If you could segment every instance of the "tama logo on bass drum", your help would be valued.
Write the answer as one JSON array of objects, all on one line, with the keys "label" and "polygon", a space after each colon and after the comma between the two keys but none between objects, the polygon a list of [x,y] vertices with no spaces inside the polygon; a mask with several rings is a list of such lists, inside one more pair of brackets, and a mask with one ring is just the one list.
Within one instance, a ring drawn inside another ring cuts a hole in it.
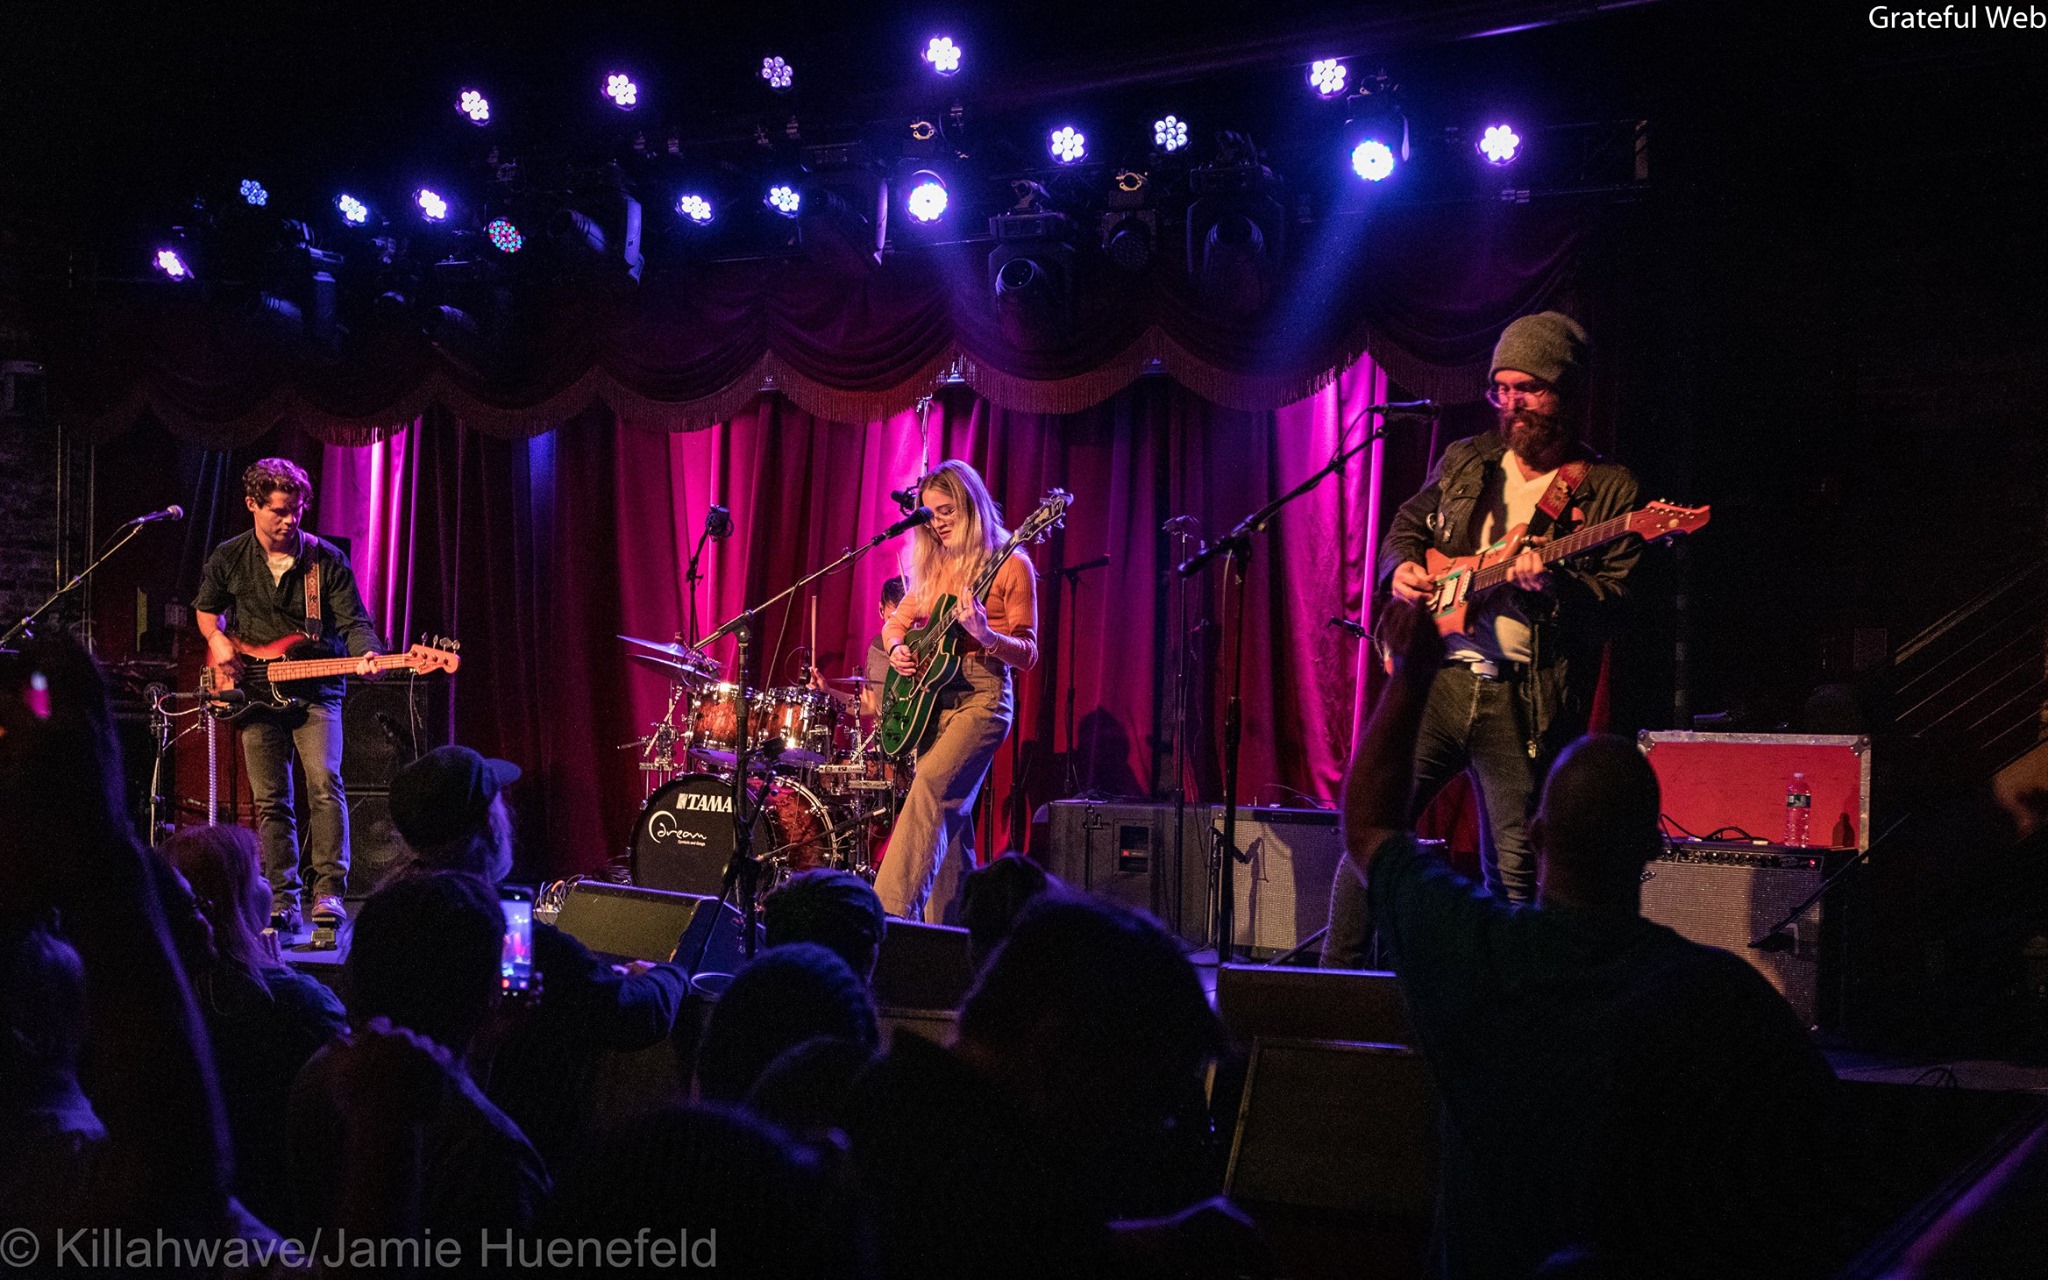
[{"label": "tama logo on bass drum", "polygon": [[707,795],[688,792],[681,792],[674,797],[673,809],[680,811],[692,811],[715,812],[728,814],[732,812],[733,798],[731,794],[723,793]]}]

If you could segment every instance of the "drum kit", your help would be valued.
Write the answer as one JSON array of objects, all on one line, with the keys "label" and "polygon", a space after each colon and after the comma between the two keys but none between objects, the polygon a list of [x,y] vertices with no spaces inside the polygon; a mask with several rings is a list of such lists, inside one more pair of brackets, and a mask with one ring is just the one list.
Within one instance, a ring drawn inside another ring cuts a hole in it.
[{"label": "drum kit", "polygon": [[[796,685],[753,690],[747,700],[748,773],[758,791],[752,845],[765,870],[765,889],[803,870],[823,867],[850,871],[872,880],[878,851],[909,788],[910,767],[884,759],[875,749],[876,718],[862,714],[860,693],[872,682],[857,674],[819,687]],[[670,681],[667,706],[645,735],[621,749],[639,749],[645,799],[630,840],[634,882],[644,887],[718,896],[737,835],[732,811],[741,711],[738,685],[726,680],[721,664],[689,645],[622,636],[634,664],[660,672]]]}]

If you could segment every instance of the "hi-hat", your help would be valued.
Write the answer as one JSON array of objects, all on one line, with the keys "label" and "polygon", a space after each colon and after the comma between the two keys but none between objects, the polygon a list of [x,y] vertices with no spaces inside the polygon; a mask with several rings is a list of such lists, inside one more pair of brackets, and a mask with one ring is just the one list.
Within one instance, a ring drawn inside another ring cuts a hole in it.
[{"label": "hi-hat", "polygon": [[886,681],[871,679],[862,675],[853,675],[846,677],[829,679],[828,683],[858,688],[869,685],[880,685]]},{"label": "hi-hat", "polygon": [[665,643],[619,634],[617,638],[631,644],[662,654],[701,675],[714,676],[719,673],[720,665],[713,659],[701,651],[681,643]]}]

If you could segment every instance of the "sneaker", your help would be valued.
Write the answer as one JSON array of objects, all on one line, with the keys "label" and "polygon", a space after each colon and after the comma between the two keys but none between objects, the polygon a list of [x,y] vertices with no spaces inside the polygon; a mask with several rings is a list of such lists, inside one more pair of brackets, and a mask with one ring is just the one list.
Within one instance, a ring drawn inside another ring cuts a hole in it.
[{"label": "sneaker", "polygon": [[319,924],[336,925],[347,919],[347,911],[343,900],[339,895],[325,894],[316,896],[311,914],[314,921]]}]

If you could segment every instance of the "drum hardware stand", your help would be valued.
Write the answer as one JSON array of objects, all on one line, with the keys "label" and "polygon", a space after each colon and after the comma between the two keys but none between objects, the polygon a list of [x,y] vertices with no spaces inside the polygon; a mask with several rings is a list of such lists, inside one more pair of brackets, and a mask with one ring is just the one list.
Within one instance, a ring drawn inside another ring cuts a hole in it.
[{"label": "drum hardware stand", "polygon": [[[1192,682],[1191,664],[1195,653],[1194,632],[1189,616],[1192,594],[1186,581],[1175,575],[1172,588],[1179,594],[1173,611],[1176,643],[1172,681],[1173,800],[1174,818],[1172,845],[1170,895],[1159,895],[1154,900],[1169,896],[1172,905],[1169,915],[1177,934],[1182,933],[1185,904],[1183,896],[1187,801],[1187,779],[1192,767],[1187,747],[1189,690]],[[1188,557],[1200,543],[1200,521],[1190,514],[1169,518],[1161,531],[1178,540],[1173,558],[1176,563]]]},{"label": "drum hardware stand", "polygon": [[[1345,447],[1341,443],[1349,428],[1340,435],[1340,446],[1329,462],[1291,489],[1252,512],[1215,542],[1202,547],[1175,568],[1180,577],[1190,577],[1218,558],[1224,559],[1223,608],[1229,619],[1231,664],[1224,722],[1222,825],[1217,859],[1215,933],[1218,964],[1230,962],[1234,949],[1235,865],[1241,857],[1236,839],[1243,709],[1242,704],[1243,644],[1246,609],[1244,583],[1254,536],[1263,532],[1286,505],[1318,487],[1325,478],[1341,471],[1347,462],[1385,435],[1385,423],[1368,431],[1358,443]],[[1434,406],[1426,402],[1366,406],[1359,414],[1434,416]]]},{"label": "drum hardware stand", "polygon": [[1111,556],[1106,553],[1082,564],[1050,569],[1046,574],[1057,578],[1066,589],[1067,642],[1063,659],[1066,687],[1064,693],[1066,725],[1064,794],[1071,799],[1077,793],[1078,773],[1075,762],[1077,735],[1076,718],[1077,671],[1076,666],[1078,615],[1078,591],[1083,574],[1111,564]]}]

